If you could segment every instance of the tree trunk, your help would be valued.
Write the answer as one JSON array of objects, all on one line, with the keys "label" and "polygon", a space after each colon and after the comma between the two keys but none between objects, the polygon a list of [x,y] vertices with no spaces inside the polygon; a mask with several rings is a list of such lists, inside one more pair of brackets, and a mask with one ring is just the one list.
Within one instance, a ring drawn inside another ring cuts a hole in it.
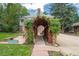
[{"label": "tree trunk", "polygon": [[61,32],[64,33],[64,27],[62,26],[61,25],[62,29],[61,27]]}]

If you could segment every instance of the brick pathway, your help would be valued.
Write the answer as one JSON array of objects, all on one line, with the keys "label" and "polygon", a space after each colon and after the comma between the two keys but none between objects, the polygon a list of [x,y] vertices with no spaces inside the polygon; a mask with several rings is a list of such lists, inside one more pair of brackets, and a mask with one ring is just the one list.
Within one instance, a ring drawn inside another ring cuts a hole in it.
[{"label": "brick pathway", "polygon": [[42,49],[43,47],[44,46],[39,47],[41,46],[34,46],[33,53],[32,51],[32,56],[48,56],[48,52],[46,50]]},{"label": "brick pathway", "polygon": [[38,37],[37,40],[39,41],[36,41],[32,52],[32,56],[48,56],[48,52],[44,49],[45,45],[45,43],[42,37]]}]

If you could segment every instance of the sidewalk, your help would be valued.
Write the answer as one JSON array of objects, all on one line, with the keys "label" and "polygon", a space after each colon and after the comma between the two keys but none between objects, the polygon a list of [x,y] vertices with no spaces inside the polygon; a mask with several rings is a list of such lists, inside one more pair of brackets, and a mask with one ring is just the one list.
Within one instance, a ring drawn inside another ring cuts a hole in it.
[{"label": "sidewalk", "polygon": [[32,52],[32,56],[48,56],[48,51],[46,51],[44,47],[45,47],[45,43],[42,37],[40,38],[39,36],[37,40],[39,41],[36,41]]}]

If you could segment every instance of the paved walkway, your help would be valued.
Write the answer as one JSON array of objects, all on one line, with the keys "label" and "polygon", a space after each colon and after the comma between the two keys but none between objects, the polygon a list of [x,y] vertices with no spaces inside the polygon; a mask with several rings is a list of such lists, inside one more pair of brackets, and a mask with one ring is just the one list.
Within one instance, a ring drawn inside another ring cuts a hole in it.
[{"label": "paved walkway", "polygon": [[45,46],[45,43],[42,37],[38,37],[36,42],[35,43],[32,53],[32,56],[48,56],[48,52],[42,48],[46,47]]},{"label": "paved walkway", "polygon": [[59,48],[62,53],[66,55],[78,55],[79,57],[79,37],[78,36],[74,36],[65,34],[60,34],[57,39],[57,41],[60,45],[60,47]]},{"label": "paved walkway", "polygon": [[66,47],[79,47],[79,37],[78,36],[74,36],[65,34],[60,34],[57,39],[57,42],[61,45],[59,46]]}]

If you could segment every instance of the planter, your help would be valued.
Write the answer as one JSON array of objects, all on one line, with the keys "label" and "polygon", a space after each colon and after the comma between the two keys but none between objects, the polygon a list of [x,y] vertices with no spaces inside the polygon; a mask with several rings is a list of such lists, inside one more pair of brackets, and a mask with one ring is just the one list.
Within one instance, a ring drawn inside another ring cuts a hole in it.
[{"label": "planter", "polygon": [[48,40],[47,38],[48,43],[53,43],[52,34],[51,32],[48,32]]}]

